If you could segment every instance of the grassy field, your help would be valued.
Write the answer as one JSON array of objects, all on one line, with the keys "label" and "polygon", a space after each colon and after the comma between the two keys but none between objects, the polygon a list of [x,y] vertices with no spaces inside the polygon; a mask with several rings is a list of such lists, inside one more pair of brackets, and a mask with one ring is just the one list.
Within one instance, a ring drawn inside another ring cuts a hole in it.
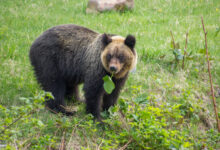
[{"label": "grassy field", "polygon": [[[75,24],[84,26],[102,33],[112,33],[122,35],[132,34],[136,36],[137,43],[136,47],[139,57],[136,73],[130,75],[128,80],[120,96],[120,104],[114,108],[117,110],[122,107],[124,100],[130,102],[141,100],[149,103],[147,108],[159,109],[161,114],[166,121],[166,131],[174,130],[184,134],[184,143],[175,149],[199,149],[216,149],[220,148],[219,140],[220,136],[217,132],[215,118],[211,101],[210,87],[207,69],[206,58],[202,51],[204,48],[204,36],[201,21],[201,16],[204,17],[205,26],[208,33],[208,46],[211,59],[212,72],[217,104],[220,111],[220,34],[217,34],[220,28],[220,2],[217,0],[141,0],[135,0],[135,7],[133,11],[117,12],[107,12],[99,14],[86,14],[85,11],[87,4],[87,0],[40,0],[36,1],[30,0],[0,0],[0,7],[0,106],[5,106],[8,110],[12,106],[23,106],[24,104],[19,97],[33,97],[41,93],[41,89],[36,80],[28,58],[29,50],[32,43],[42,32],[51,27],[62,24]],[[42,109],[32,116],[43,121],[44,127],[39,129],[32,126],[26,131],[20,130],[19,123],[12,125],[14,132],[9,134],[13,136],[4,141],[0,138],[0,144],[8,144],[9,148],[16,147],[23,149],[44,149],[49,148],[58,149],[64,142],[67,149],[119,149],[124,147],[128,149],[169,149],[173,148],[172,146],[164,147],[157,147],[156,143],[148,140],[141,145],[141,139],[134,135],[120,136],[125,138],[117,138],[117,132],[120,134],[124,126],[132,126],[132,121],[125,117],[123,125],[118,125],[120,129],[116,132],[117,126],[117,121],[120,122],[119,113],[112,110],[114,114],[110,116],[113,128],[102,129],[91,122],[92,118],[85,114],[84,104],[76,104],[75,106],[78,110],[75,117],[68,118],[52,114]],[[175,58],[171,49],[171,40],[170,31],[172,30],[175,40],[179,42],[181,49],[184,49],[186,32],[189,32],[188,41],[188,47],[187,51],[190,56],[187,56],[185,70],[181,69],[181,60],[178,66],[175,63]],[[164,109],[168,111],[176,105],[178,111],[177,116],[171,117],[165,113]],[[54,130],[53,123],[63,119],[65,120],[64,127],[59,126]],[[142,106],[139,111],[148,111]],[[156,112],[156,118],[162,118]],[[151,128],[143,127],[147,130],[151,131]],[[131,107],[136,105],[128,103]],[[128,109],[128,114],[132,112]],[[13,119],[7,123],[12,123]],[[164,121],[159,119],[159,123]],[[151,139],[156,138],[152,136]]]}]

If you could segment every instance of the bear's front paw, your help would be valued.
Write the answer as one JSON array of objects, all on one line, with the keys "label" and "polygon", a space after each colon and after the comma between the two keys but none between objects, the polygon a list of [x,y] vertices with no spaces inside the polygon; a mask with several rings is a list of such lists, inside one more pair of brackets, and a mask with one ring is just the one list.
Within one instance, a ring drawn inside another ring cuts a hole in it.
[{"label": "bear's front paw", "polygon": [[58,108],[57,106],[57,110],[63,114],[67,116],[72,116],[76,113],[74,111],[68,110],[67,109],[65,106],[61,105],[60,104]]}]

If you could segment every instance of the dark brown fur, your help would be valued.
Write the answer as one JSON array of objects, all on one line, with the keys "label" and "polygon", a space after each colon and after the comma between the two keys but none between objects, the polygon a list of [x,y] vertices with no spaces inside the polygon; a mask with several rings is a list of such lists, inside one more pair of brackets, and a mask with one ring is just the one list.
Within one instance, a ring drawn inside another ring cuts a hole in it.
[{"label": "dark brown fur", "polygon": [[[100,118],[100,113],[101,109],[106,110],[111,106],[115,104],[119,95],[120,91],[126,80],[130,68],[125,70],[125,72],[120,78],[112,77],[116,87],[110,95],[106,94],[103,88],[103,82],[102,78],[106,75],[112,74],[103,67],[103,63],[101,59],[101,55],[106,49],[107,45],[113,43],[110,35],[100,34],[89,29],[75,25],[60,25],[52,28],[46,31],[39,37],[35,41],[32,45],[30,51],[30,59],[38,81],[42,85],[43,90],[51,92],[55,98],[55,100],[48,100],[46,103],[47,107],[57,112],[61,112],[67,115],[72,115],[72,113],[66,110],[61,106],[65,106],[64,97],[72,96],[76,99],[79,99],[78,90],[78,86],[80,83],[84,83],[83,89],[85,93],[86,105],[86,109],[88,113],[92,113],[96,118]],[[127,49],[131,46],[129,42]],[[103,105],[101,105],[103,100]]]}]

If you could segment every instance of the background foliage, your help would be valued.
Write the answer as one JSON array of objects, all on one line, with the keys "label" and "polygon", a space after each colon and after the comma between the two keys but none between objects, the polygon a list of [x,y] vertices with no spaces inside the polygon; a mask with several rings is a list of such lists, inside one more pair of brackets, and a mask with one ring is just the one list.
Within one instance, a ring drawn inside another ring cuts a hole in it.
[{"label": "background foliage", "polygon": [[[0,0],[0,7],[0,132],[0,145],[8,149],[58,149],[64,145],[67,149],[164,149],[219,149],[220,136],[217,132],[210,95],[207,67],[204,51],[204,37],[200,17],[203,16],[208,34],[208,44],[211,60],[213,80],[218,108],[220,104],[220,37],[219,33],[220,11],[220,2],[216,0],[141,0],[135,0],[135,10],[122,12],[107,12],[100,14],[85,14],[87,0],[18,0]],[[28,56],[30,44],[44,31],[54,25],[72,23],[88,27],[101,33],[113,33],[125,36],[129,34],[135,35],[137,39],[136,49],[139,55],[139,59],[136,74],[131,74],[120,96],[119,104],[109,111],[102,114],[107,125],[103,126],[93,122],[92,116],[85,114],[84,104],[77,103],[69,107],[74,110],[78,110],[75,117],[66,117],[49,113],[42,105],[45,94],[41,90],[35,79]],[[181,69],[181,65],[176,64],[175,59],[183,53],[185,36],[188,30],[188,47],[184,70]],[[170,30],[172,30],[175,40],[179,45],[178,53],[173,53],[173,48],[171,42]],[[19,118],[21,118],[7,129],[3,129]]]}]

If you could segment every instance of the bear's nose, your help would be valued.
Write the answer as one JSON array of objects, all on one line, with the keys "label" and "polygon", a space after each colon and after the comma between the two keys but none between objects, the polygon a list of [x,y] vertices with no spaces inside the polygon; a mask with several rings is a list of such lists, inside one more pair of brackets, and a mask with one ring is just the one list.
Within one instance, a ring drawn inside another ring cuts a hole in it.
[{"label": "bear's nose", "polygon": [[117,68],[114,66],[110,66],[110,70],[113,72],[117,71]]}]

